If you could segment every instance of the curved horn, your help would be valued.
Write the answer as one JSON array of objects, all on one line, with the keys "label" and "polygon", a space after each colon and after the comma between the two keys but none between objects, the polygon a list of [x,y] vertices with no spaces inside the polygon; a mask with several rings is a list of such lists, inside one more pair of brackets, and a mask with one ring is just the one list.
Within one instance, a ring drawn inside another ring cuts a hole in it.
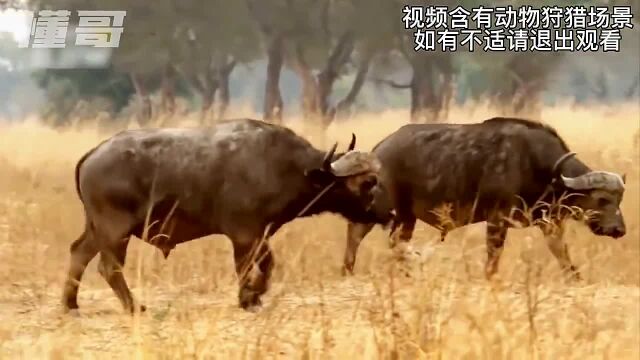
[{"label": "curved horn", "polygon": [[576,178],[568,177],[563,176],[565,175],[560,175],[563,183],[567,187],[571,189],[578,190],[582,190],[589,189],[590,185],[583,176],[575,177]]},{"label": "curved horn", "polygon": [[620,175],[613,173],[602,171],[593,171],[574,178],[561,176],[563,183],[569,188],[576,190],[601,189],[605,190],[616,191],[624,189],[624,181]]},{"label": "curved horn", "polygon": [[568,152],[559,158],[555,163],[552,169],[552,173],[554,177],[560,174],[558,172],[559,170],[561,165],[567,160],[572,157],[576,155],[576,153],[574,152]]},{"label": "curved horn", "polygon": [[332,173],[336,176],[340,177],[344,177],[356,175],[371,171],[378,172],[381,166],[378,159],[373,154],[356,151],[350,151],[342,156],[331,164]]},{"label": "curved horn", "polygon": [[352,133],[352,138],[347,151],[350,151],[354,150],[356,142],[356,137],[354,133]]},{"label": "curved horn", "polygon": [[323,160],[323,169],[328,170],[332,169],[331,168],[331,164],[333,157],[334,154],[337,148],[338,143],[336,142],[332,147],[326,154]]}]

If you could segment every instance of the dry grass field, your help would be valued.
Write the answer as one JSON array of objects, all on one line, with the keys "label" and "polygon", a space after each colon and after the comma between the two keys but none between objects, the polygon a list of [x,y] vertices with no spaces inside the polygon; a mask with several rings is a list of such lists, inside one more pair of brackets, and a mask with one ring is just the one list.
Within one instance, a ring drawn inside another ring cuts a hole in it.
[{"label": "dry grass field", "polygon": [[[377,227],[362,243],[354,277],[342,278],[340,270],[345,243],[346,223],[332,214],[297,220],[282,228],[272,240],[276,262],[272,288],[264,298],[265,306],[259,313],[247,313],[236,306],[236,279],[229,240],[219,235],[179,245],[165,261],[159,250],[138,240],[131,241],[124,272],[134,292],[149,310],[134,318],[124,314],[114,294],[96,270],[96,260],[89,265],[79,292],[80,317],[62,316],[59,301],[68,263],[68,247],[82,230],[83,218],[73,181],[73,166],[82,153],[116,130],[88,125],[55,131],[33,120],[18,124],[0,126],[0,350],[1,358],[130,358],[169,359],[180,358],[233,359],[256,358],[349,359],[640,359],[640,213],[638,133],[640,124],[640,109],[637,103],[603,107],[574,107],[569,105],[543,109],[542,120],[556,127],[580,158],[595,168],[627,173],[628,186],[622,209],[629,229],[626,236],[618,240],[595,236],[579,224],[570,224],[570,253],[585,279],[577,284],[565,283],[537,228],[510,230],[496,283],[485,282],[482,269],[486,256],[483,237],[484,223],[453,231],[444,243],[439,243],[436,230],[418,222],[413,242],[422,250],[422,258],[403,265],[392,260],[385,233]],[[366,149],[407,121],[408,111],[392,111],[374,116],[362,115],[329,128],[325,139],[314,128],[293,122],[291,126],[325,149],[335,139],[345,148],[352,131],[358,135],[358,147]],[[481,107],[453,109],[449,117],[457,122],[475,122],[494,115],[489,109]],[[246,116],[249,112],[238,111],[232,115]]]}]

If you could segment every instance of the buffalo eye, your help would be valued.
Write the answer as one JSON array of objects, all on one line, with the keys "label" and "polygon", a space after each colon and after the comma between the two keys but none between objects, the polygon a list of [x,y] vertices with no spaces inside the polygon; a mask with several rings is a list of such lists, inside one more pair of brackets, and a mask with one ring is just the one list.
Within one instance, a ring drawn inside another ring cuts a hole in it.
[{"label": "buffalo eye", "polygon": [[609,199],[605,198],[599,198],[598,201],[598,205],[599,207],[603,207],[608,205],[612,202]]},{"label": "buffalo eye", "polygon": [[363,192],[367,192],[371,190],[377,183],[377,179],[374,177],[372,177],[367,179],[361,183],[360,187]]}]

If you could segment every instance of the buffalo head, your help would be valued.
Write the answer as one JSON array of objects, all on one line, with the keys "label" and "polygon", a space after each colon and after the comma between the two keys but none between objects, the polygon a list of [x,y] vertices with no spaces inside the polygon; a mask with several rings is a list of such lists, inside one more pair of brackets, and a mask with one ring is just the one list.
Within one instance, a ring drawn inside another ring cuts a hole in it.
[{"label": "buffalo head", "polygon": [[576,177],[566,177],[561,175],[561,179],[564,186],[569,189],[580,193],[585,196],[578,197],[575,204],[584,210],[589,210],[594,211],[596,215],[587,219],[587,223],[593,233],[610,237],[617,238],[624,236],[626,232],[624,219],[620,209],[620,204],[622,200],[625,188],[625,180],[626,176],[604,171],[592,171]]},{"label": "buffalo head", "polygon": [[353,221],[386,224],[392,220],[393,207],[386,190],[379,180],[379,175],[381,164],[374,154],[354,150],[356,138],[353,133],[351,142],[346,153],[334,156],[337,146],[337,142],[326,154],[320,168],[313,169],[307,172],[307,176],[317,188],[328,188],[325,203],[329,202],[329,207]]}]

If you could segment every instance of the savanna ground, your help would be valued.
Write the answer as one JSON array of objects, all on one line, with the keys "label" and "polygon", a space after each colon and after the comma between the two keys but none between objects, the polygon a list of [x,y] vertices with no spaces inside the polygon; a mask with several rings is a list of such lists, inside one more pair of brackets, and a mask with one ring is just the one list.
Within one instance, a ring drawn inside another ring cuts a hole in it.
[{"label": "savanna ground", "polygon": [[[136,296],[149,307],[146,313],[132,317],[124,314],[114,294],[97,272],[94,259],[86,271],[79,294],[80,317],[63,316],[59,304],[62,284],[68,266],[69,246],[83,227],[81,205],[74,190],[73,167],[82,153],[116,130],[100,130],[91,124],[57,131],[33,121],[0,127],[0,353],[3,358],[333,358],[400,359],[449,358],[640,359],[640,281],[639,164],[637,139],[640,111],[638,104],[545,108],[541,118],[557,128],[579,157],[595,168],[626,173],[628,187],[622,206],[628,229],[627,236],[617,240],[595,236],[579,224],[571,224],[568,234],[571,255],[583,274],[583,283],[566,284],[538,229],[510,230],[496,284],[485,282],[482,269],[486,256],[483,238],[484,223],[453,231],[442,244],[435,230],[419,222],[413,239],[424,257],[407,265],[393,261],[385,232],[377,227],[362,243],[354,277],[344,278],[339,274],[345,243],[346,223],[332,214],[297,220],[284,227],[271,241],[277,262],[271,289],[264,298],[265,307],[258,313],[249,313],[237,308],[237,291],[230,242],[220,235],[179,245],[166,261],[157,249],[136,239],[131,242],[124,272]],[[341,148],[346,147],[352,130],[358,135],[358,148],[370,149],[376,142],[406,122],[409,113],[401,110],[375,115],[362,115],[330,128],[325,138],[310,126],[290,125],[317,145],[327,148],[330,141],[340,140]],[[494,115],[487,107],[453,109],[450,118],[460,122],[475,122]]]}]

